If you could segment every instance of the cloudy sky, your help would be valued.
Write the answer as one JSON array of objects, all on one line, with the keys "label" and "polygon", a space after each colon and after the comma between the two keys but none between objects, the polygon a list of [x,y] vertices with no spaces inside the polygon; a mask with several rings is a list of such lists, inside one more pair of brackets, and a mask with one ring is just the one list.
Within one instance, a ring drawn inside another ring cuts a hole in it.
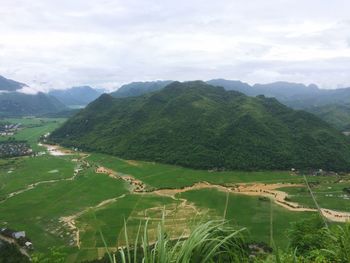
[{"label": "cloudy sky", "polygon": [[34,89],[64,88],[84,84],[112,89],[130,81],[163,79],[184,80],[220,78],[239,79],[252,84],[258,82],[262,83],[280,80],[319,84],[323,88],[333,88],[350,86],[350,1],[346,0],[190,0],[12,0],[0,0],[0,75],[27,83]]}]

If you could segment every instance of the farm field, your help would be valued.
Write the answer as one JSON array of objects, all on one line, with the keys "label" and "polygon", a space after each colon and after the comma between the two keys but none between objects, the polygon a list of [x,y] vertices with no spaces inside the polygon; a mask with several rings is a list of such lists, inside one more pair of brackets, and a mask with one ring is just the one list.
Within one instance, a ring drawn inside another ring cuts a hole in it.
[{"label": "farm field", "polygon": [[[344,191],[344,188],[348,188],[350,185],[349,181],[343,182],[335,182],[338,180],[334,178],[334,182],[326,181],[320,184],[313,187],[313,192],[317,200],[322,206],[324,208],[342,211],[350,212],[350,194]],[[291,201],[297,202],[306,206],[315,208],[315,205],[306,187],[299,187],[295,188],[280,188],[284,191],[287,192]]]},{"label": "farm field", "polygon": [[[50,132],[60,126],[65,120],[64,118],[8,118],[4,120],[11,123],[21,123],[24,128],[19,131],[15,134],[15,136],[9,136],[18,140],[26,140],[34,151],[38,151],[44,149],[38,145],[37,141],[40,136],[44,135],[49,132]],[[6,136],[0,136],[0,140],[6,140],[10,137]]]},{"label": "farm field", "polygon": [[[274,241],[285,248],[289,243],[284,234],[292,222],[318,215],[313,211],[291,211],[274,202],[254,196],[250,196],[224,191],[220,187],[232,187],[237,184],[281,184],[278,189],[287,193],[289,199],[306,207],[314,208],[314,204],[301,176],[294,175],[287,171],[270,171],[250,172],[230,171],[220,172],[214,171],[194,170],[176,166],[130,160],[123,160],[112,156],[96,153],[73,153],[60,156],[53,156],[48,153],[41,156],[16,158],[0,160],[0,226],[26,231],[28,237],[32,239],[36,252],[46,253],[49,247],[62,247],[67,256],[67,262],[79,262],[103,256],[106,252],[101,233],[109,249],[113,250],[125,244],[125,226],[131,241],[136,234],[140,223],[144,224],[148,220],[150,232],[154,231],[164,212],[167,232],[170,236],[175,238],[188,233],[192,226],[208,219],[227,219],[234,225],[247,228],[247,239],[269,243],[272,233]],[[319,177],[307,176],[309,182],[320,206],[324,208],[350,212],[349,201],[343,189],[350,186],[349,176]],[[39,137],[57,127],[64,119],[45,119],[45,125],[37,128],[25,128],[16,135],[23,139],[27,138],[36,149],[42,151],[43,146],[37,146]],[[125,178],[133,178],[145,184],[147,191],[136,192],[133,184]],[[26,125],[41,122],[37,119],[12,120]],[[108,168],[115,173],[96,173],[99,167]],[[206,182],[205,187],[191,187],[200,182]],[[297,184],[292,188],[288,183]]]},{"label": "farm field", "polygon": [[121,173],[130,174],[152,187],[159,188],[179,188],[192,185],[197,182],[202,181],[206,181],[210,183],[220,184],[231,183],[238,183],[259,182],[263,183],[290,182],[303,182],[302,177],[296,176],[291,176],[290,172],[282,171],[264,171],[256,172],[234,171],[220,172],[200,170],[196,170],[170,165],[146,162],[138,161],[123,160],[113,156],[93,153],[86,159],[95,163],[109,168]]}]

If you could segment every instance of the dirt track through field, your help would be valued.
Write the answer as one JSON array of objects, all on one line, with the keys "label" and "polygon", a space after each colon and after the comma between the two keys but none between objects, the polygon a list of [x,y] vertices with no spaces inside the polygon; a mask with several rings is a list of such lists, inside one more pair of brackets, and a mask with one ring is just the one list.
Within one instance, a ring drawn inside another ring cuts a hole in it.
[{"label": "dirt track through field", "polygon": [[[79,165],[85,164],[87,164],[87,163],[84,159],[88,156],[86,155],[80,155],[83,156],[79,159],[75,159],[77,163],[77,167],[74,169],[73,176],[68,178],[57,179],[47,180],[41,181],[34,183],[28,185],[24,188],[8,194],[4,199],[0,201],[0,203],[3,203],[9,199],[15,196],[23,193],[33,189],[40,185],[45,184],[50,184],[65,181],[71,181],[75,179],[78,176],[81,169],[78,169]],[[46,145],[41,145],[44,146]]]},{"label": "dirt track through field", "polygon": [[[227,186],[211,184],[207,182],[200,182],[193,185],[179,189],[158,189],[145,193],[151,194],[155,194],[163,196],[171,197],[178,200],[178,198],[175,198],[176,194],[193,190],[213,188],[223,192],[253,196],[258,196],[270,198],[278,205],[295,212],[316,212],[317,209],[305,207],[295,202],[287,201],[288,194],[278,189],[285,187],[304,187],[304,184],[282,183],[264,184],[266,183],[241,183],[231,186]],[[331,221],[338,222],[345,222],[350,221],[350,213],[348,212],[337,211],[329,209],[321,208],[321,211],[324,217]],[[103,167],[99,167],[95,172],[108,174],[108,175],[117,179],[123,179],[123,176],[118,176],[118,173],[110,169]],[[132,185],[137,185],[141,184],[143,186],[136,192],[143,192],[146,187],[143,182],[134,178],[131,176],[127,176],[128,180],[125,180]]]},{"label": "dirt track through field", "polygon": [[86,208],[83,210],[72,215],[63,217],[60,217],[59,221],[69,228],[74,234],[74,240],[78,248],[80,248],[80,233],[79,229],[76,225],[76,219],[89,211],[95,210],[103,207],[116,202],[117,200],[125,197],[126,196],[124,193],[123,195],[113,198],[105,200],[94,206]]},{"label": "dirt track through field", "polygon": [[[311,208],[305,207],[295,202],[288,201],[288,194],[279,189],[285,187],[302,187],[306,186],[302,184],[282,183],[272,183],[268,184],[262,183],[241,183],[233,185],[221,185],[211,184],[207,182],[199,182],[191,186],[175,189],[158,189],[148,190],[146,184],[132,176],[119,173],[116,171],[99,165],[95,172],[101,174],[106,174],[114,179],[122,180],[131,186],[129,189],[132,194],[147,195],[156,195],[171,198],[181,203],[177,206],[183,210],[193,210],[190,214],[193,216],[202,214],[201,212],[194,204],[190,203],[184,198],[177,196],[177,194],[189,191],[204,189],[216,189],[219,191],[231,194],[239,194],[243,195],[264,197],[268,198],[278,205],[291,211],[298,212],[315,212],[318,210]],[[115,202],[119,199],[125,197],[125,194],[117,197],[105,200],[94,206],[85,208],[81,211],[69,216],[60,217],[59,221],[71,231],[73,236],[74,242],[79,249],[80,247],[80,233],[79,229],[76,225],[76,219],[88,211],[103,208]],[[321,211],[324,217],[331,221],[338,222],[343,222],[350,221],[350,213],[321,208]],[[55,183],[61,181],[67,181],[75,179],[79,172],[75,170],[74,175],[69,178],[43,181],[34,183],[29,185],[25,188],[9,194],[1,203],[5,202],[6,200],[24,192],[31,190],[41,184]],[[54,155],[58,156],[74,153],[58,147],[52,147],[49,152]],[[81,164],[82,166],[91,167],[90,163],[84,159],[90,155],[80,153],[81,158],[72,160]],[[139,165],[134,161],[129,161],[129,165]],[[147,209],[151,211],[153,209],[157,210],[160,207],[155,207]],[[140,215],[136,215],[132,217],[141,219]],[[169,207],[168,212],[172,212]],[[187,218],[177,218],[183,220]]]}]

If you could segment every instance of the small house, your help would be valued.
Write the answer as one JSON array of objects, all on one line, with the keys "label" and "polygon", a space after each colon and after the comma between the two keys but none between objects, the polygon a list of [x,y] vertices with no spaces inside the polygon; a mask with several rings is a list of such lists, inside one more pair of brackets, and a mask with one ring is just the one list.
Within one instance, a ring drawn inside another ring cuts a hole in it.
[{"label": "small house", "polygon": [[12,237],[16,239],[25,238],[25,231],[17,231],[19,232],[14,232],[12,235]]},{"label": "small house", "polygon": [[33,244],[31,242],[27,241],[25,243],[25,247],[28,249],[33,249]]}]

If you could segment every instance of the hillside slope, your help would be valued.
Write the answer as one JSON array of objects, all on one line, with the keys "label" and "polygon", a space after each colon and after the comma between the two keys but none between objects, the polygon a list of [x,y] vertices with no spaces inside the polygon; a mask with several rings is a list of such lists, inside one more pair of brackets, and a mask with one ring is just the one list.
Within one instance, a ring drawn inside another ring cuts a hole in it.
[{"label": "hillside slope", "polygon": [[307,111],[314,114],[320,118],[331,124],[333,126],[342,131],[346,131],[350,130],[350,104],[328,104],[330,105],[326,105],[317,107],[313,107],[305,109]]},{"label": "hillside slope", "polygon": [[0,116],[13,116],[36,115],[50,113],[58,112],[67,108],[54,97],[51,97],[43,93],[40,93],[33,95],[16,92],[9,92],[7,93],[0,93]]},{"label": "hillside slope", "polygon": [[168,163],[203,169],[265,169],[320,168],[330,170],[348,170],[350,166],[350,143],[348,138],[313,115],[302,111],[295,111],[283,105],[276,100],[263,97],[249,97],[237,91],[226,91],[222,88],[212,86],[200,81],[182,83],[174,82],[160,91],[137,97],[119,99],[105,94],[69,120],[60,128],[51,134],[52,141],[68,146],[75,146],[86,150],[103,152],[129,159],[137,159]]}]

